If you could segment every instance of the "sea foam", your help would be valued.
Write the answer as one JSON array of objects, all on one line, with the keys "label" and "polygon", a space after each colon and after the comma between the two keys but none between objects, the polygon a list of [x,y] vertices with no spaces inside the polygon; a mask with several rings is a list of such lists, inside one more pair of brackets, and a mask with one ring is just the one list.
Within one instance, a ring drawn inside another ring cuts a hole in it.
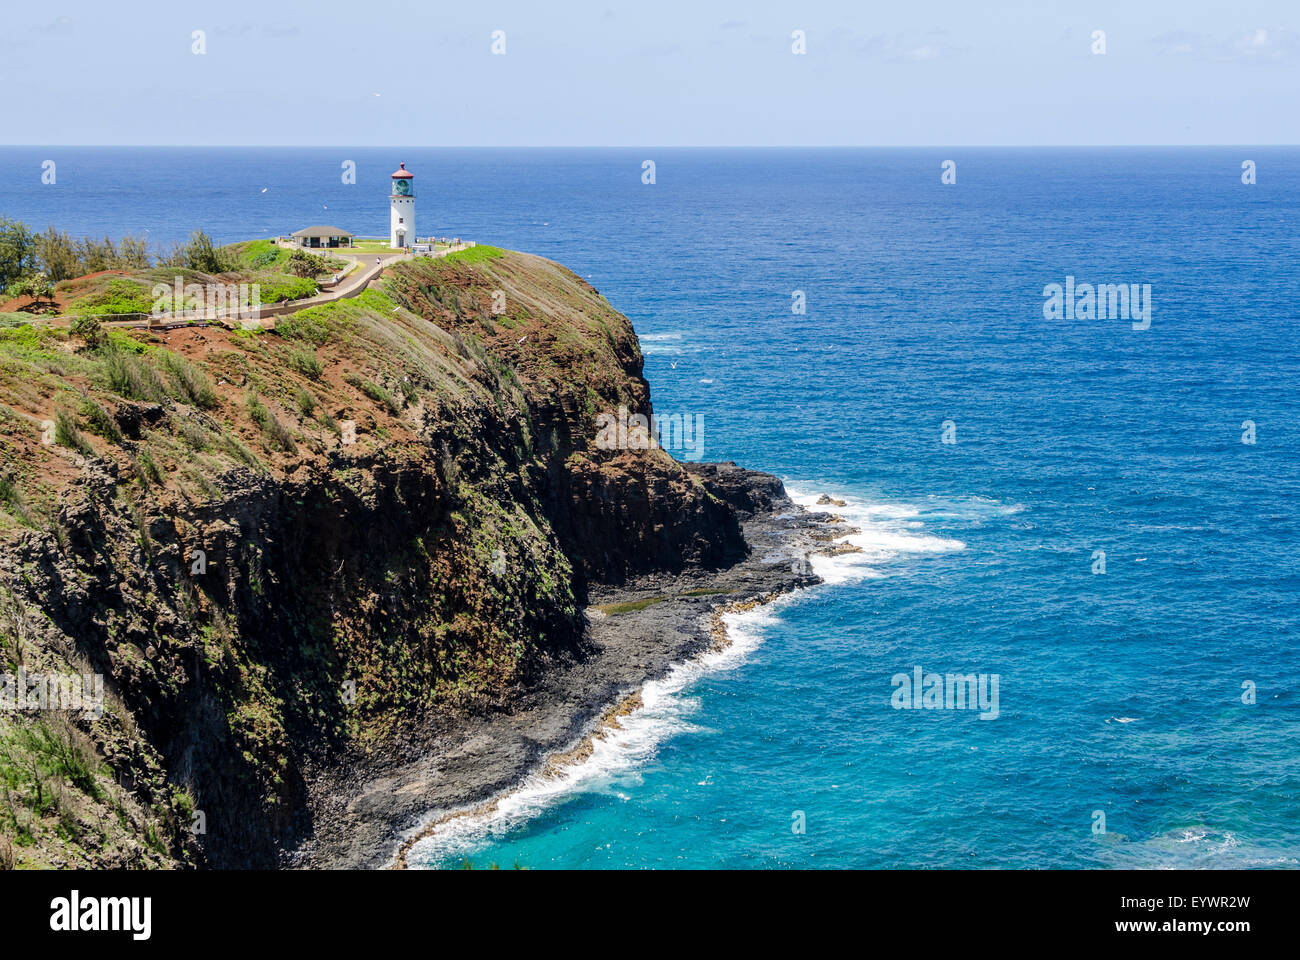
[{"label": "sea foam", "polygon": [[965,542],[916,531],[924,528],[923,509],[909,504],[877,502],[850,495],[830,494],[845,504],[817,504],[821,493],[806,493],[786,486],[792,500],[810,511],[830,513],[844,518],[846,528],[857,528],[834,542],[857,546],[861,552],[839,554],[835,556],[813,555],[809,558],[813,571],[829,585],[841,585],[884,576],[880,566],[905,554],[937,554],[961,551],[966,548]]},{"label": "sea foam", "polygon": [[[665,676],[643,684],[638,707],[615,716],[591,737],[590,751],[577,751],[575,759],[530,776],[498,800],[448,816],[432,825],[407,853],[406,861],[411,868],[433,867],[459,857],[469,857],[549,809],[580,793],[606,790],[654,757],[661,745],[674,736],[699,730],[691,719],[701,705],[689,691],[704,674],[736,668],[758,649],[786,606],[800,602],[811,591],[788,593],[767,604],[721,615],[729,643],[671,667]],[[794,501],[810,510],[831,512],[845,518],[845,526],[859,529],[839,539],[862,548],[862,553],[810,557],[813,569],[830,587],[860,582],[884,575],[877,566],[906,554],[940,554],[966,549],[962,541],[915,532],[925,516],[961,515],[961,507],[928,511],[912,505],[880,502],[834,493],[846,506],[815,504],[821,493],[804,493],[786,487]]]},{"label": "sea foam", "polygon": [[637,767],[654,757],[660,745],[671,737],[699,730],[689,719],[699,708],[699,701],[688,694],[691,686],[704,674],[734,668],[761,644],[766,629],[774,623],[780,608],[796,599],[797,594],[786,594],[769,604],[722,616],[729,643],[695,658],[673,665],[664,677],[646,682],[640,690],[640,706],[615,719],[593,736],[590,753],[573,762],[526,778],[517,788],[493,804],[445,818],[410,848],[406,859],[411,868],[431,867],[454,857],[468,856],[562,801],[581,792],[606,790],[613,780],[634,772]]}]

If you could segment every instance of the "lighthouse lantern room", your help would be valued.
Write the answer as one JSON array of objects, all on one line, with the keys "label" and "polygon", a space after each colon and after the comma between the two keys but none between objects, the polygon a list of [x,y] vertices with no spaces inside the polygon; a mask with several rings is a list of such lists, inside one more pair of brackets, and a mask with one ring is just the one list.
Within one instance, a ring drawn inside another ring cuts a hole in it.
[{"label": "lighthouse lantern room", "polygon": [[398,170],[391,175],[392,187],[390,198],[390,246],[394,248],[409,248],[415,241],[415,199],[413,191],[413,174],[407,171],[403,162]]}]

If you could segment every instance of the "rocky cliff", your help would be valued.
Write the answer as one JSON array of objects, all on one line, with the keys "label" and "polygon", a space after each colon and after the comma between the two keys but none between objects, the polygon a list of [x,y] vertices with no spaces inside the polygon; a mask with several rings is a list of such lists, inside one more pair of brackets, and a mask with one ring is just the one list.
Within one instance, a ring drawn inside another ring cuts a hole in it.
[{"label": "rocky cliff", "polygon": [[537,257],[479,246],[458,256],[399,264],[361,296],[283,317],[273,332],[194,327],[162,332],[103,332],[22,325],[0,331],[0,671],[31,677],[98,676],[104,681],[102,711],[0,710],[0,865],[269,866],[311,829],[303,772],[442,716],[502,709],[553,666],[583,658],[586,590],[642,573],[729,565],[746,554],[738,520],[752,505],[709,467],[687,470],[660,449],[598,450],[595,420],[603,412],[651,413],[640,350],[630,323],[576,274]]}]

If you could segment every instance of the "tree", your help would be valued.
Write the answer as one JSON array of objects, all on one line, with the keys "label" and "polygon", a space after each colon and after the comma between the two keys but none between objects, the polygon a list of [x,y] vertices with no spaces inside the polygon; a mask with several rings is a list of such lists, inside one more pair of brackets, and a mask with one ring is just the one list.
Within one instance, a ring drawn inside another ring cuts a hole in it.
[{"label": "tree", "polygon": [[36,236],[37,258],[43,271],[53,284],[85,274],[75,244],[67,232],[58,232],[52,226],[43,234]]},{"label": "tree", "polygon": [[53,283],[105,270],[135,270],[146,269],[152,264],[145,239],[128,236],[123,238],[116,244],[107,236],[100,242],[86,236],[76,242],[65,232],[60,232],[51,227],[43,234],[35,235],[37,258],[40,268]]},{"label": "tree", "polygon": [[147,269],[151,264],[151,259],[148,253],[147,242],[144,238],[125,236],[119,241],[117,267],[128,270]]},{"label": "tree", "polygon": [[9,291],[9,286],[36,268],[36,241],[30,230],[20,221],[0,217],[0,290]]},{"label": "tree", "polygon": [[82,273],[96,273],[116,267],[118,258],[116,248],[111,239],[107,237],[101,242],[85,236],[79,243],[79,252]]},{"label": "tree", "polygon": [[159,250],[156,260],[158,267],[182,268],[186,267],[188,263],[187,249],[186,245],[179,243],[174,243],[168,248]]},{"label": "tree", "polygon": [[223,273],[233,268],[230,258],[214,245],[210,237],[202,229],[193,233],[185,249],[185,267],[211,274]]},{"label": "tree", "polygon": [[31,298],[32,302],[29,306],[35,312],[39,312],[41,301],[49,301],[49,305],[53,305],[54,299],[53,288],[48,278],[40,272],[27,275],[10,283],[5,291],[15,297],[27,296]]},{"label": "tree", "polygon": [[296,276],[304,278],[314,278],[329,271],[328,265],[324,257],[298,249],[293,251],[290,257],[289,264],[290,271]]}]

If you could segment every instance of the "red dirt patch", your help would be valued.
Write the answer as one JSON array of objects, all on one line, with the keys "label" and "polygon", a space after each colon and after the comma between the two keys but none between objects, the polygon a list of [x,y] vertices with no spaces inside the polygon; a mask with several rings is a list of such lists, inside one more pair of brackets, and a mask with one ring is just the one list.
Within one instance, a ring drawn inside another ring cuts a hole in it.
[{"label": "red dirt patch", "polygon": [[[75,297],[82,293],[83,282],[107,275],[130,277],[132,273],[122,270],[104,270],[60,282],[55,286],[53,303],[56,311],[63,311]],[[27,312],[25,308],[30,306],[33,301],[27,297],[17,297],[0,303],[0,313],[10,313]],[[33,316],[41,316],[34,313]]]}]

